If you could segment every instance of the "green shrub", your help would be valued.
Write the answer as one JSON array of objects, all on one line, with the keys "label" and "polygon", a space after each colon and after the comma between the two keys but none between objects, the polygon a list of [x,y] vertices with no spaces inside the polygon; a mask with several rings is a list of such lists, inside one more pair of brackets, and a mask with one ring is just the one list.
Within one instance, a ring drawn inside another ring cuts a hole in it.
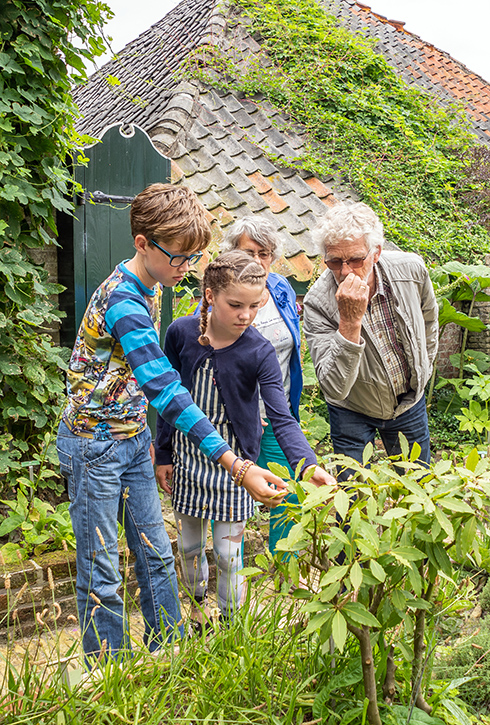
[{"label": "green shrub", "polygon": [[486,584],[479,596],[479,600],[483,613],[490,613],[490,578]]},{"label": "green shrub", "polygon": [[[440,716],[440,710],[451,708],[456,713],[457,704],[448,700],[448,687],[432,689],[430,675],[434,638],[441,615],[454,615],[469,606],[468,587],[463,580],[461,588],[454,584],[463,562],[481,565],[480,545],[486,533],[490,498],[489,461],[473,449],[462,466],[443,459],[426,468],[416,463],[421,450],[417,443],[410,452],[407,440],[401,437],[402,455],[393,460],[373,461],[373,446],[368,443],[363,454],[363,465],[345,456],[335,456],[333,462],[355,472],[346,485],[316,487],[309,483],[290,484],[298,496],[299,504],[289,504],[289,515],[294,523],[286,538],[277,543],[277,552],[294,552],[295,556],[275,563],[281,573],[297,587],[292,594],[302,602],[301,609],[308,621],[305,632],[318,634],[325,654],[334,646],[341,654],[354,638],[359,642],[365,699],[349,701],[348,710],[342,713],[346,723],[365,716],[370,725],[382,725],[384,702],[411,707]],[[401,658],[405,661],[405,675],[401,683],[394,663]],[[288,472],[276,464],[270,464],[271,470],[283,478]]]},{"label": "green shrub", "polygon": [[451,396],[441,390],[435,390],[433,396],[432,403],[428,410],[428,419],[431,442],[431,446],[433,453],[443,448],[456,450],[466,445],[474,446],[478,444],[478,440],[475,433],[460,430],[459,423],[454,413],[460,411],[460,406],[457,406],[455,410],[451,410]]},{"label": "green shrub", "polygon": [[[451,680],[472,676],[476,678],[459,686],[459,695],[466,703],[480,711],[490,714],[490,618],[482,619],[480,628],[475,633],[462,637],[453,644],[443,650],[440,659],[435,661],[433,673],[436,678]],[[490,599],[490,589],[485,596]]]},{"label": "green shrub", "polygon": [[[88,140],[79,137],[74,128],[78,112],[72,97],[73,85],[86,79],[84,61],[104,52],[104,42],[100,34],[100,26],[111,12],[108,7],[94,0],[58,2],[54,0],[35,0],[31,2],[3,2],[0,17],[1,52],[0,57],[0,94],[1,98],[0,151],[2,182],[0,186],[0,426],[0,463],[1,489],[6,490],[15,486],[29,462],[39,463],[41,458],[46,462],[45,433],[47,425],[56,419],[63,396],[63,370],[67,363],[59,347],[54,344],[50,334],[62,315],[50,300],[64,288],[49,282],[47,272],[33,261],[32,251],[55,243],[57,211],[72,212],[73,182],[65,159]],[[44,478],[40,487],[50,484],[50,478]]]}]

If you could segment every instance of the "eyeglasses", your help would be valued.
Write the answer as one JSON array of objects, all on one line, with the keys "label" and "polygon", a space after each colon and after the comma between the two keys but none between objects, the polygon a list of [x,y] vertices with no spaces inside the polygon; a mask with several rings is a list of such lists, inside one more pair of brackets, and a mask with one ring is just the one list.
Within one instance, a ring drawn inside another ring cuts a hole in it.
[{"label": "eyeglasses", "polygon": [[246,250],[241,250],[251,257],[260,259],[261,260],[267,260],[271,258],[272,256],[272,252],[264,250],[263,250],[256,252],[252,250],[248,250],[244,249]]},{"label": "eyeglasses", "polygon": [[339,258],[329,259],[325,258],[325,262],[328,268],[332,270],[337,271],[341,270],[343,265],[345,264],[352,269],[357,269],[363,266],[364,263],[368,256],[372,253],[370,252],[363,257],[352,258],[344,260]]},{"label": "eyeglasses", "polygon": [[162,247],[152,239],[151,242],[161,251],[169,258],[169,262],[170,266],[175,267],[179,267],[188,262],[192,264],[198,261],[203,257],[203,253],[199,252],[192,254],[188,256],[184,255],[174,255],[170,253]]}]

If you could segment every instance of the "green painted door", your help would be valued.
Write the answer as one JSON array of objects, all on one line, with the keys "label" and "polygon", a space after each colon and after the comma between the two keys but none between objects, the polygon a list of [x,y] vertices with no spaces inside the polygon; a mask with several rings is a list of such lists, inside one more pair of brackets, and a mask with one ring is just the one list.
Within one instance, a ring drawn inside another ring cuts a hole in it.
[{"label": "green painted door", "polygon": [[[85,191],[77,198],[74,225],[73,243],[74,261],[74,309],[76,330],[79,325],[91,296],[100,283],[108,276],[119,262],[133,256],[133,241],[130,228],[129,214],[131,199],[150,184],[159,182],[167,184],[170,180],[170,160],[162,155],[153,145],[147,134],[135,125],[116,124],[107,128],[102,134],[100,142],[83,150],[89,162],[75,165],[75,178]],[[162,337],[172,318],[172,290],[165,287],[162,302]],[[150,424],[154,427],[154,413],[150,416]]]},{"label": "green painted door", "polygon": [[[119,262],[133,256],[133,241],[130,230],[129,217],[130,202],[133,197],[149,185],[157,182],[166,183],[170,182],[170,160],[162,155],[153,145],[147,134],[137,126],[117,124],[108,128],[102,133],[100,142],[83,150],[88,160],[87,165],[76,164],[75,169],[75,178],[85,190],[78,198],[74,228],[74,270],[76,327],[78,327],[91,296],[97,287],[111,272]],[[167,308],[171,300],[171,289],[165,294]]]}]

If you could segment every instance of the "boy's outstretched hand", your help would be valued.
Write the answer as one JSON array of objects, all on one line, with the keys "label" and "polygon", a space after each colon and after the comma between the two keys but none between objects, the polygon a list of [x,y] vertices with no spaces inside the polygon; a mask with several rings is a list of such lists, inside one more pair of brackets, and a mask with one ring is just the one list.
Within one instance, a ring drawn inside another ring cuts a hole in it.
[{"label": "boy's outstretched hand", "polygon": [[[309,482],[317,486],[325,485],[329,485],[337,487],[337,482],[335,478],[329,474],[323,469],[315,465],[315,470],[313,476],[309,480]],[[310,465],[308,468],[304,469],[303,473],[312,468]]]}]

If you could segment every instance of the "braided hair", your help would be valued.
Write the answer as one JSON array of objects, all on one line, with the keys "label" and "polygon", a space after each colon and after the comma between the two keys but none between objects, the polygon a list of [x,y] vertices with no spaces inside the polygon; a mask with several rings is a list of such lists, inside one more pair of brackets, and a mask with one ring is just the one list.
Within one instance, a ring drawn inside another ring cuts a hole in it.
[{"label": "braided hair", "polygon": [[204,346],[209,345],[210,341],[206,334],[208,318],[209,303],[206,298],[205,289],[210,289],[214,295],[224,290],[231,284],[247,284],[264,286],[267,276],[265,270],[246,253],[238,249],[221,254],[208,264],[205,270],[202,281],[202,303],[200,317],[200,330],[199,343]]}]

